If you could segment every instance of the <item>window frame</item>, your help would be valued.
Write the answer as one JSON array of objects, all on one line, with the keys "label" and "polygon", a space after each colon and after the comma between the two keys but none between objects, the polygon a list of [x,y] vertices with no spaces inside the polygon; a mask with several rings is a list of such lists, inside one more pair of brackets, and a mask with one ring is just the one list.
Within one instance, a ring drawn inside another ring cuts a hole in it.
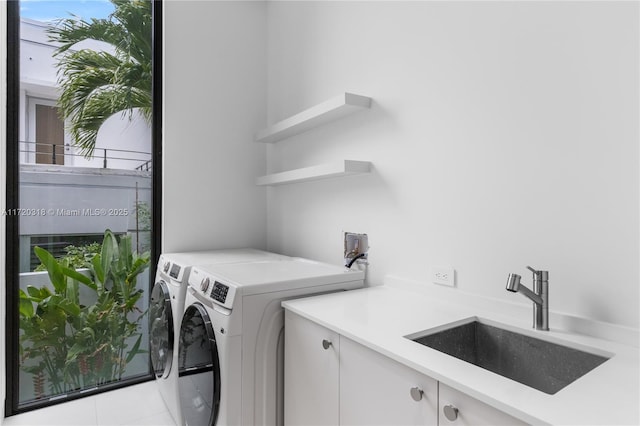
[{"label": "window frame", "polygon": [[[19,298],[18,285],[8,285],[18,281],[19,273],[19,217],[14,215],[5,215],[6,238],[5,275],[5,349],[5,400],[4,413],[6,417],[84,397],[101,393],[154,379],[150,361],[148,373],[95,389],[71,393],[65,397],[51,399],[19,405],[19,315],[18,302]],[[20,107],[20,85],[19,53],[20,35],[20,0],[6,0],[6,70],[7,74],[6,107],[6,149],[5,180],[6,184],[5,205],[6,209],[14,209],[19,207],[19,155]],[[152,219],[150,275],[148,292],[154,283],[154,273],[161,250],[162,190],[162,20],[163,0],[152,0],[152,116]]]}]

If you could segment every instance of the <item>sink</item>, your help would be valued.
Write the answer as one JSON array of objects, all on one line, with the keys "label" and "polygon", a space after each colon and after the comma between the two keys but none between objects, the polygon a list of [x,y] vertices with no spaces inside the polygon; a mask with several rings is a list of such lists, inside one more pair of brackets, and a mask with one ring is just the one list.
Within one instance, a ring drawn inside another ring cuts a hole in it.
[{"label": "sink", "polygon": [[480,367],[548,394],[554,394],[606,361],[610,358],[537,338],[491,325],[473,318],[461,324],[459,322],[432,330],[414,334],[406,337],[416,342]]}]

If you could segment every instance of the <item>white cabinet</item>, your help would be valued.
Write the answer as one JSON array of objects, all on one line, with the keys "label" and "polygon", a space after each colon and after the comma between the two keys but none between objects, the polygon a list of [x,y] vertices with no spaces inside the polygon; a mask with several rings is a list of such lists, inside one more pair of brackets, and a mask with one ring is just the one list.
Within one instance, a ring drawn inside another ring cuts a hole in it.
[{"label": "white cabinet", "polygon": [[512,426],[519,425],[527,424],[480,401],[443,384],[439,382],[439,424],[442,426],[464,426],[489,425],[493,426],[506,425]]},{"label": "white cabinet", "polygon": [[438,382],[359,344],[340,336],[340,401],[339,408],[341,425],[365,426],[384,425],[437,425],[438,392],[437,388]]},{"label": "white cabinet", "polygon": [[285,380],[284,423],[289,426],[316,425],[332,426],[419,425],[460,426],[477,425],[522,425],[526,423],[420,373],[381,354],[285,309]]},{"label": "white cabinet", "polygon": [[285,396],[284,419],[285,425],[339,425],[339,358],[340,342],[339,335],[327,329],[294,314],[289,311],[285,311],[284,378],[284,392]]},{"label": "white cabinet", "polygon": [[437,425],[437,381],[427,377],[382,355],[295,314],[285,310],[285,425],[348,425],[352,426],[397,425]]}]

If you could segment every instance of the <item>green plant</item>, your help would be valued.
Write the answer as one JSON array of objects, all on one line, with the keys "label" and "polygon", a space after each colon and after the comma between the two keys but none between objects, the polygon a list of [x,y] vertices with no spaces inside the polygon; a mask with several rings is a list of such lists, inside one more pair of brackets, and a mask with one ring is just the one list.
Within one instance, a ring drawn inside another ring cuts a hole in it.
[{"label": "green plant", "polygon": [[[96,242],[80,246],[69,245],[64,248],[65,255],[59,258],[59,262],[64,260],[68,261],[68,267],[76,269],[88,267],[93,257],[96,254],[100,252],[101,247],[100,243]],[[41,272],[47,270],[45,265],[42,263],[34,269],[34,272]]]},{"label": "green plant", "polygon": [[135,209],[137,217],[138,226],[138,230],[143,231],[151,231],[151,220],[152,222],[151,211],[148,202],[137,202],[135,205]]},{"label": "green plant", "polygon": [[[138,354],[144,352],[140,347],[142,335],[139,330],[142,318],[145,313],[136,306],[143,294],[141,289],[136,288],[136,277],[147,268],[149,263],[148,252],[140,256],[131,250],[131,241],[129,236],[121,237],[119,244],[112,231],[107,230],[99,253],[94,256],[89,264],[90,276],[85,275],[72,268],[68,259],[57,260],[47,251],[38,247],[33,250],[45,266],[53,289],[48,286],[36,287],[28,286],[26,292],[20,290],[20,347],[22,368],[33,375],[36,398],[44,396],[44,383],[49,383],[51,393],[57,394],[110,382],[121,379],[127,364]],[[89,289],[90,297],[80,297],[80,285]]]}]

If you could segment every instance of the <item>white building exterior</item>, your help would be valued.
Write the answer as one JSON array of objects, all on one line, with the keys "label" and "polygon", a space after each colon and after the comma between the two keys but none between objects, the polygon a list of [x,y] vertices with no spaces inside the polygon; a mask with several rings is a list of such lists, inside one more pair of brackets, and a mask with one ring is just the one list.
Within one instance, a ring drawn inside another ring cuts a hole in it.
[{"label": "white building exterior", "polygon": [[[138,112],[117,114],[107,119],[99,132],[93,158],[88,159],[81,156],[57,115],[56,105],[58,97],[56,59],[52,57],[57,45],[50,42],[46,30],[52,24],[22,18],[20,32],[20,205],[27,213],[20,217],[21,253],[20,272],[28,272],[34,267],[33,246],[40,245],[51,250],[60,250],[66,245],[99,238],[107,228],[118,234],[131,233],[136,245],[139,236],[142,248],[147,248],[149,232],[148,219],[141,219],[135,206],[146,206],[147,212],[151,204],[151,127]],[[109,45],[94,40],[77,44],[76,48],[88,48],[96,50],[111,50]]]},{"label": "white building exterior", "polygon": [[[55,107],[58,97],[56,61],[53,54],[57,46],[49,40],[46,30],[52,24],[23,18],[21,22],[20,63],[21,87],[20,96],[21,119],[20,138],[20,160],[23,165],[52,160],[49,155],[40,156],[40,162],[36,158],[36,132],[37,121],[36,107]],[[134,112],[130,118],[128,113],[115,115],[107,120],[99,132],[93,159],[87,159],[80,155],[69,135],[65,131],[64,138],[64,148],[60,147],[55,164],[64,164],[65,166],[103,168],[106,150],[107,168],[118,169],[133,169],[144,166],[150,158],[151,134],[151,127],[138,112]],[[108,44],[95,41],[78,43],[77,48],[87,48],[95,50],[112,50]],[[63,149],[63,158],[59,157]]]}]

